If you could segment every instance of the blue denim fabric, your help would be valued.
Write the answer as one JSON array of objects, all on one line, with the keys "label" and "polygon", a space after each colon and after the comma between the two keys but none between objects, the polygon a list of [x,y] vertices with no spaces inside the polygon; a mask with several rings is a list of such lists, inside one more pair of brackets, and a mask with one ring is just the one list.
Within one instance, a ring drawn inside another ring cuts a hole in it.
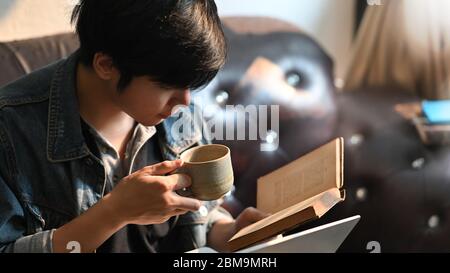
[{"label": "blue denim fabric", "polygon": [[[0,89],[0,252],[52,252],[52,239],[53,231],[76,217],[98,202],[103,196],[105,188],[105,171],[101,161],[89,150],[82,133],[75,84],[75,77],[77,62],[77,52],[68,58],[34,72]],[[174,247],[175,251],[184,251],[205,245],[209,214],[194,212],[179,217],[173,229],[179,239]],[[169,118],[158,127],[161,149],[164,159],[171,160],[176,158],[178,154],[190,147],[207,143],[199,128],[192,131],[191,137],[181,140],[173,137],[169,130],[177,118]],[[218,206],[218,202],[205,202],[205,206],[211,213]],[[133,168],[137,168],[141,165],[137,161]]]}]

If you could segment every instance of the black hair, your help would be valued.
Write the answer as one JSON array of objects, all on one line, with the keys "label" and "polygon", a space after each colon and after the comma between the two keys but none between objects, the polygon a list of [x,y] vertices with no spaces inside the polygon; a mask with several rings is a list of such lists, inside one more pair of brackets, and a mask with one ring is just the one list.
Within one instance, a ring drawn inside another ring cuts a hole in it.
[{"label": "black hair", "polygon": [[127,87],[133,78],[137,76],[148,76],[152,80],[164,87],[171,88],[183,88],[197,89],[209,83],[216,75],[225,62],[227,50],[225,37],[214,0],[80,0],[73,10],[71,22],[75,24],[80,43],[79,55],[81,63],[91,67],[95,54],[101,52],[111,57],[114,64],[121,73],[118,89],[122,90]]}]

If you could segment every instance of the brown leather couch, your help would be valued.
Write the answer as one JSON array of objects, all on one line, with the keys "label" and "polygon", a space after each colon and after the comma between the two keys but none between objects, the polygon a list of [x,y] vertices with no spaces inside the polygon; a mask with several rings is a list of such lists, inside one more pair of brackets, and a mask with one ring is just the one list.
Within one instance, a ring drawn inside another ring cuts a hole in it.
[{"label": "brown leather couch", "polygon": [[[420,102],[419,98],[413,96],[405,90],[394,87],[370,87],[336,93],[333,86],[333,63],[318,44],[298,30],[287,28],[270,33],[252,32],[248,27],[245,33],[228,33],[231,51],[228,65],[218,76],[218,84],[212,85],[217,92],[229,91],[229,104],[280,104],[281,115],[280,120],[279,149],[274,152],[263,152],[259,150],[260,142],[221,141],[232,148],[236,177],[236,190],[225,206],[236,215],[244,207],[255,204],[255,182],[258,177],[290,161],[335,137],[343,136],[345,140],[345,187],[347,191],[347,199],[319,221],[303,227],[302,229],[358,214],[362,215],[362,220],[340,248],[341,252],[369,252],[374,241],[379,244],[382,252],[430,252],[450,250],[450,226],[447,222],[450,187],[450,146],[427,146],[423,144],[413,124],[395,110],[398,104]],[[284,93],[291,93],[291,83],[300,97],[307,94],[318,99],[310,103],[293,103],[282,99]],[[271,66],[254,60],[265,58],[284,72],[285,78],[274,78],[269,75],[278,71]],[[275,84],[265,81],[265,77],[279,83]]]},{"label": "brown leather couch", "polygon": [[[430,147],[423,145],[413,125],[393,110],[398,103],[419,101],[418,99],[395,88],[365,88],[341,94],[336,92],[333,83],[333,62],[323,49],[312,39],[294,26],[280,21],[267,18],[225,18],[226,34],[229,41],[230,51],[228,63],[211,84],[199,94],[203,99],[216,103],[219,111],[224,111],[224,105],[280,104],[280,133],[274,136],[280,144],[277,150],[269,152],[261,151],[260,146],[265,141],[216,141],[227,145],[231,148],[235,172],[235,190],[223,205],[235,215],[248,205],[255,205],[256,178],[269,172],[338,136],[345,137],[345,186],[348,198],[323,218],[303,228],[358,214],[362,215],[362,220],[340,248],[341,252],[368,252],[367,245],[372,241],[379,242],[382,252],[450,251],[449,197],[450,193],[450,148],[445,146]],[[77,48],[77,41],[71,33],[9,43],[0,43],[0,86],[35,69],[65,56]]]},{"label": "brown leather couch", "polygon": [[397,105],[421,101],[404,90],[394,87],[368,87],[342,94],[338,98],[339,119],[336,134],[346,138],[345,173],[345,180],[348,199],[328,216],[335,219],[348,215],[361,214],[362,220],[341,248],[341,251],[367,251],[369,241],[380,242],[382,252],[450,252],[450,199],[450,146],[424,145],[413,123],[406,119],[395,110]]}]

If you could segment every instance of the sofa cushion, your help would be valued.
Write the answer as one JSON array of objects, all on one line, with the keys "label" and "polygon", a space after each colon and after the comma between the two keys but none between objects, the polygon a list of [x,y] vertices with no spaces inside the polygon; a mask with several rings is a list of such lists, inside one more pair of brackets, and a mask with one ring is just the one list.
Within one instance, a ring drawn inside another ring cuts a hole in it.
[{"label": "sofa cushion", "polygon": [[38,38],[4,43],[0,43],[0,72],[0,86],[4,85],[36,69],[49,64],[69,55],[78,48],[78,41],[75,35],[70,33],[63,34]]}]

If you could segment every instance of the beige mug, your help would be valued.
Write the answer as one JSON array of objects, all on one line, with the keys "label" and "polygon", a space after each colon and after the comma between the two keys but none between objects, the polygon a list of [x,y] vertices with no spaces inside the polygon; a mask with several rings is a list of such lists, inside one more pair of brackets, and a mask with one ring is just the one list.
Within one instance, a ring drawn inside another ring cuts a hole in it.
[{"label": "beige mug", "polygon": [[223,145],[214,144],[197,146],[182,153],[179,157],[184,162],[183,166],[175,172],[190,175],[192,183],[190,187],[184,190],[178,191],[180,195],[206,201],[219,199],[232,189],[234,178],[231,160],[231,153],[229,148]]}]

